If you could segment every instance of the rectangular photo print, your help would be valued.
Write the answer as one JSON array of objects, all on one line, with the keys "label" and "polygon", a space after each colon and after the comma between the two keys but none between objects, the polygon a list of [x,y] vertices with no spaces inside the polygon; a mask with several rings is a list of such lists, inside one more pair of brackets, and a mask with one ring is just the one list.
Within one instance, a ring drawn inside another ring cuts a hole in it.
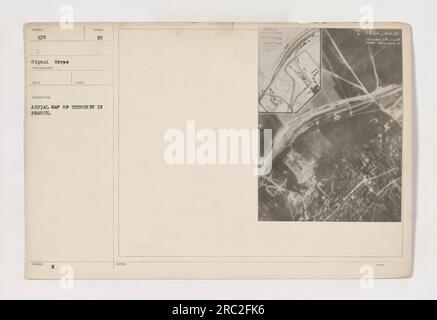
[{"label": "rectangular photo print", "polygon": [[403,81],[402,76],[402,29],[280,29],[268,28],[259,31],[258,107],[260,129],[271,129],[273,134],[272,159],[272,171],[258,177],[258,221],[364,222],[401,222]]}]

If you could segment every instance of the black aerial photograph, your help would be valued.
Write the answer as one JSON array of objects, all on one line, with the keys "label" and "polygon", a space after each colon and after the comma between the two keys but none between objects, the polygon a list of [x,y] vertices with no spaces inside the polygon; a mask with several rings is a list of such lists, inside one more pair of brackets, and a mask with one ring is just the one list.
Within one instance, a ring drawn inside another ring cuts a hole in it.
[{"label": "black aerial photograph", "polygon": [[259,55],[258,108],[260,129],[271,129],[273,133],[272,170],[267,174],[258,176],[258,221],[361,222],[401,222],[402,138],[403,93],[402,82],[402,31],[397,29],[262,29],[259,34]]}]

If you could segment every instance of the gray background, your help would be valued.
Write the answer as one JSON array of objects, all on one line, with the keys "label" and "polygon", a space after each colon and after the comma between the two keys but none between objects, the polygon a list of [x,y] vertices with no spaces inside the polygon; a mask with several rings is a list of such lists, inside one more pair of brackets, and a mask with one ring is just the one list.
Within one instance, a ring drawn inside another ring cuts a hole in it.
[{"label": "gray background", "polygon": [[[437,60],[435,34],[437,30],[437,2],[430,0],[402,1],[390,0],[357,1],[344,0],[318,1],[286,0],[188,0],[184,1],[172,0],[91,1],[85,0],[67,2],[54,0],[27,1],[21,0],[12,1],[0,0],[0,33],[2,41],[0,53],[0,268],[0,298],[48,298],[63,299],[67,298],[192,299],[248,299],[367,298],[371,299],[390,298],[437,298],[437,171],[434,167],[437,163],[437,108],[434,97]],[[413,143],[417,152],[415,170],[415,190],[416,226],[414,277],[409,279],[375,281],[373,290],[361,290],[359,280],[336,280],[214,281],[76,281],[74,290],[61,290],[58,281],[24,281],[24,220],[23,181],[23,109],[24,69],[22,27],[26,21],[58,21],[61,15],[59,11],[63,5],[71,5],[77,21],[255,21],[286,21],[301,22],[324,21],[359,21],[361,5],[373,5],[375,19],[381,21],[402,21],[412,24],[415,59],[415,135]]]}]

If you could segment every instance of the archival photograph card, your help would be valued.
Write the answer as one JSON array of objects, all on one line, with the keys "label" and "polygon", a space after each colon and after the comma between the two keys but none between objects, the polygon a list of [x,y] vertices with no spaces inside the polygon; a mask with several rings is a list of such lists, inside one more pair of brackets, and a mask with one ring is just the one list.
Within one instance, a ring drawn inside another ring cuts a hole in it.
[{"label": "archival photograph card", "polygon": [[75,279],[281,279],[304,278],[408,278],[412,272],[412,68],[411,28],[404,23],[376,23],[371,27],[353,23],[88,23],[29,23],[24,26],[25,50],[25,190],[26,222],[26,279],[57,279],[72,273]]}]

